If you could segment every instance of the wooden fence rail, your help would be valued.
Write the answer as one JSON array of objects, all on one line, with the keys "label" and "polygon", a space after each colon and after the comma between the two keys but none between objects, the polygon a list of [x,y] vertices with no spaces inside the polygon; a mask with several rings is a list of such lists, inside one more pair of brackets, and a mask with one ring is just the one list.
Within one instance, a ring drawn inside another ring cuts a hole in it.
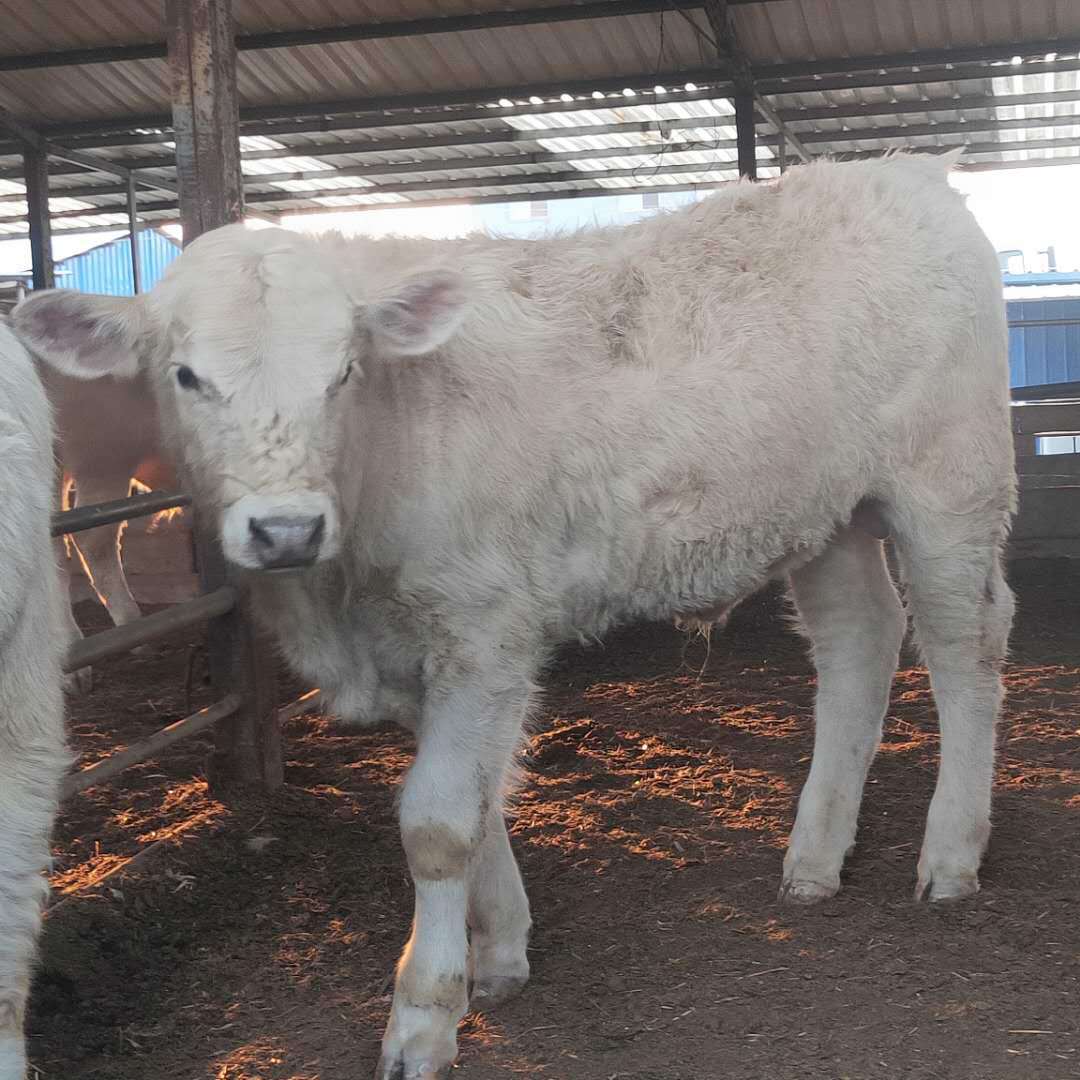
[{"label": "wooden fence rail", "polygon": [[[64,798],[111,779],[129,767],[153,757],[177,741],[209,728],[215,728],[217,749],[209,772],[212,787],[219,796],[232,787],[259,784],[270,789],[281,784],[280,732],[275,697],[276,676],[273,659],[255,631],[241,593],[226,580],[226,569],[216,541],[195,531],[204,593],[196,598],[78,641],[71,647],[63,663],[64,672],[71,672],[200,623],[209,622],[211,680],[223,695],[219,701],[86,768],[69,775],[61,789]],[[54,514],[51,532],[56,537],[191,504],[190,496],[180,493],[154,492]]]},{"label": "wooden fence rail", "polygon": [[1058,387],[1059,400],[1050,400],[1055,391],[1053,386],[1022,388],[1014,393],[1014,398],[1029,397],[1029,401],[1015,400],[1011,412],[1019,486],[1019,507],[1010,542],[1010,555],[1015,558],[1080,557],[1080,453],[1037,455],[1038,438],[1047,436],[1080,435],[1080,398],[1064,396],[1075,383]]}]

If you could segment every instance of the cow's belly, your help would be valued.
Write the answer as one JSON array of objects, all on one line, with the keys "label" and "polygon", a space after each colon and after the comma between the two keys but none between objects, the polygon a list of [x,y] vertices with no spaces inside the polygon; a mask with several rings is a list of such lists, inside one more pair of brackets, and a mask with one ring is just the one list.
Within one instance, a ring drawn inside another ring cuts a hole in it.
[{"label": "cow's belly", "polygon": [[563,565],[562,608],[548,630],[557,638],[592,638],[603,634],[617,624],[637,620],[674,620],[692,624],[722,622],[729,610],[772,579],[788,573],[809,561],[823,550],[836,527],[828,520],[811,527],[788,530],[744,529],[689,539],[660,530],[633,550],[626,544],[614,559],[605,562],[603,551],[584,548],[570,551]]}]

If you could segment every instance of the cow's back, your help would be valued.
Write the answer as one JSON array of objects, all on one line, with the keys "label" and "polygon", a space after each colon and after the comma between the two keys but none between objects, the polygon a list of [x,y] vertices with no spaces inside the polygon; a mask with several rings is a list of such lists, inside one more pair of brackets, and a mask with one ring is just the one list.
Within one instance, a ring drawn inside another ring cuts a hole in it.
[{"label": "cow's back", "polygon": [[364,560],[418,568],[462,604],[477,592],[477,574],[435,568],[437,552],[462,551],[503,592],[588,630],[625,615],[666,615],[673,597],[708,607],[744,593],[793,552],[819,550],[863,496],[889,497],[945,438],[952,449],[967,431],[981,462],[971,470],[971,499],[993,497],[978,485],[1011,484],[1003,307],[994,252],[946,180],[942,163],[903,158],[881,163],[819,165],[794,171],[778,185],[740,185],[689,208],[626,227],[529,242],[466,241],[457,263],[474,279],[475,311],[444,355],[372,370],[346,459],[365,461],[350,516],[360,516]]}]

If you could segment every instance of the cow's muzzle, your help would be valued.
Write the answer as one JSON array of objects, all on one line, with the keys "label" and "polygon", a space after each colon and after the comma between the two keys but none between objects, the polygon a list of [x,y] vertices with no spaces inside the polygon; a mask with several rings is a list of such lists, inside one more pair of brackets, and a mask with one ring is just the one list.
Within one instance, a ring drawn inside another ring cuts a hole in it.
[{"label": "cow's muzzle", "polygon": [[335,500],[320,491],[303,490],[267,495],[253,493],[243,496],[223,512],[221,526],[223,547],[226,558],[236,565],[250,570],[280,572],[303,569],[336,556],[340,546],[340,533]]},{"label": "cow's muzzle", "polygon": [[325,535],[325,514],[304,517],[276,516],[259,518],[249,517],[250,547],[264,570],[277,570],[306,567],[316,563]]}]

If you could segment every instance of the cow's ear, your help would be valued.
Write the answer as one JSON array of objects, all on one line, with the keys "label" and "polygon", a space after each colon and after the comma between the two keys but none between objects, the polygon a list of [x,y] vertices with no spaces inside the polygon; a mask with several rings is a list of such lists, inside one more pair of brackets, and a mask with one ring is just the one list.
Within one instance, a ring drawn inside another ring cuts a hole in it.
[{"label": "cow's ear", "polygon": [[149,331],[149,321],[142,298],[95,295],[68,290],[47,290],[34,293],[17,305],[12,315],[14,328],[28,349],[44,361],[66,375],[84,379],[93,379],[108,375],[131,378],[136,374]]},{"label": "cow's ear", "polygon": [[467,306],[467,291],[463,277],[449,270],[435,269],[414,274],[397,285],[389,296],[377,300],[368,308],[367,321],[380,352],[389,356],[419,356],[434,351],[451,338],[465,317]]}]

